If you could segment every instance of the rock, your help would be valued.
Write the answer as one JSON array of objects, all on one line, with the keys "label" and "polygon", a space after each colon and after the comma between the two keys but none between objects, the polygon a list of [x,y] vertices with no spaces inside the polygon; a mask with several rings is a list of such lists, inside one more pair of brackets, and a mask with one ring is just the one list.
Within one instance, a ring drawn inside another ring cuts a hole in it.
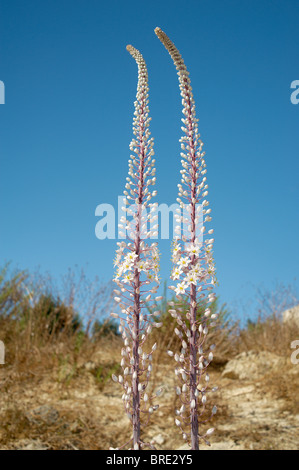
[{"label": "rock", "polygon": [[[211,445],[209,446],[202,444],[200,444],[200,450],[243,450],[245,449],[243,445],[244,444],[240,444],[230,439],[229,439],[225,441],[215,442],[211,442]],[[186,443],[185,445],[176,450],[189,450],[190,452],[190,447]]]},{"label": "rock", "polygon": [[288,324],[295,324],[299,329],[299,305],[295,306],[294,307],[284,311],[283,314],[283,323]]},{"label": "rock", "polygon": [[153,437],[153,441],[159,445],[163,445],[165,441],[165,439],[162,434],[159,434]]},{"label": "rock", "polygon": [[255,380],[261,378],[273,369],[282,368],[285,364],[285,359],[266,351],[259,352],[253,351],[243,352],[227,363],[222,373],[222,377],[238,380]]},{"label": "rock", "polygon": [[92,361],[89,361],[84,364],[84,368],[89,371],[92,371],[96,369],[97,365]]},{"label": "rock", "polygon": [[37,423],[42,421],[46,424],[51,425],[55,423],[58,419],[59,415],[58,411],[54,408],[48,405],[44,405],[33,409],[26,413],[26,416],[29,421]]},{"label": "rock", "polygon": [[35,440],[23,439],[24,440],[20,440],[16,445],[16,449],[18,450],[27,451],[31,451],[35,450],[39,451],[44,450],[48,450],[48,447],[43,443],[39,440]]}]

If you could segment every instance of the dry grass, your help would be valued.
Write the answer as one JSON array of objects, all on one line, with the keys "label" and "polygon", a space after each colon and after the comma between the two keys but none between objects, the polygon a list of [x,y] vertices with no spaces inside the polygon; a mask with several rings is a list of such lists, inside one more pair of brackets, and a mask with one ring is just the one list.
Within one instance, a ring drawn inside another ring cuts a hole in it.
[{"label": "dry grass", "polygon": [[290,356],[290,346],[291,342],[299,338],[299,334],[298,327],[295,325],[282,323],[280,316],[273,314],[268,317],[259,317],[256,323],[249,323],[246,329],[240,331],[238,337],[238,347],[240,352],[252,350],[257,351],[267,351],[282,356]]},{"label": "dry grass", "polygon": [[[6,345],[6,364],[0,368],[1,409],[0,414],[0,448],[7,449],[31,446],[38,448],[42,445],[49,449],[106,449],[125,441],[130,434],[130,427],[122,411],[121,392],[110,379],[112,374],[118,372],[122,342],[120,337],[116,335],[113,326],[105,323],[98,327],[95,334],[87,334],[80,322],[72,303],[59,301],[54,307],[42,302],[32,302],[19,287],[28,279],[26,273],[16,273],[9,284],[0,276],[0,338]],[[245,442],[245,447],[261,448],[262,445],[272,447],[271,433],[275,428],[268,430],[267,438],[262,424],[254,429],[229,427],[228,422],[234,424],[233,414],[228,401],[222,395],[222,391],[238,384],[222,381],[221,371],[227,361],[243,351],[267,351],[286,358],[289,362],[291,341],[299,338],[299,331],[292,326],[282,324],[278,314],[260,316],[256,323],[249,323],[246,328],[240,329],[239,324],[223,319],[211,332],[209,342],[216,344],[216,356],[211,365],[211,381],[220,387],[216,400],[219,410],[214,420],[215,427],[219,426],[218,438],[232,439],[236,442]],[[157,342],[151,386],[152,391],[165,382],[167,390],[161,400],[161,406],[150,426],[144,432],[149,439],[158,434],[163,435],[168,448],[178,449],[182,442],[172,421],[176,405],[176,396],[173,392],[175,384],[173,359],[166,354],[167,349],[176,350],[179,346],[174,330],[174,320],[166,313],[163,318],[163,327],[153,333],[152,342]],[[299,413],[298,394],[299,376],[291,366],[283,370],[274,370],[255,386],[256,392],[282,403],[281,411],[294,416]],[[45,415],[32,418],[35,410],[41,407]],[[277,435],[281,432],[277,426]]]}]

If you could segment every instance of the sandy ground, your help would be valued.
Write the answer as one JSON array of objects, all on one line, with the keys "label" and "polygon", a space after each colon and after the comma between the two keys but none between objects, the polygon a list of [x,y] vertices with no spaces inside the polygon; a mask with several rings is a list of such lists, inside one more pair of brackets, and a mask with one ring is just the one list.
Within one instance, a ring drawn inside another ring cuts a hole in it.
[{"label": "sandy ground", "polygon": [[[1,399],[1,412],[0,443],[1,449],[53,450],[58,449],[107,449],[120,446],[130,437],[130,427],[129,422],[123,410],[121,387],[109,379],[105,379],[97,372],[106,366],[117,367],[119,352],[114,350],[110,355],[99,352],[88,363],[82,364],[74,370],[66,366],[61,370],[42,375],[28,371],[21,377],[7,376],[4,369],[0,369]],[[267,375],[260,371],[251,379],[228,378],[223,375],[224,366],[211,368],[210,374],[212,385],[217,385],[220,389],[211,396],[213,403],[217,405],[219,412],[210,424],[216,428],[211,438],[211,446],[201,445],[202,450],[285,449],[299,449],[299,407],[297,393],[299,382],[299,365],[286,364],[286,366],[273,369],[267,367]],[[174,422],[175,396],[174,392],[175,378],[171,364],[167,362],[159,366],[159,372],[155,374],[154,389],[163,386],[164,391],[158,402],[160,406],[155,416],[144,432],[144,439],[154,441],[156,449],[187,449]],[[287,384],[291,384],[292,395]]]}]

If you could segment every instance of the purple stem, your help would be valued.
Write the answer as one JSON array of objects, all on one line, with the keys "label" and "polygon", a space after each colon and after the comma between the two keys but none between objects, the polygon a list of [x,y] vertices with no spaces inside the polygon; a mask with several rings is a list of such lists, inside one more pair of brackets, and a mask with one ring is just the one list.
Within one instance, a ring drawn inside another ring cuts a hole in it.
[{"label": "purple stem", "polygon": [[[140,290],[141,284],[140,273],[136,267],[134,274],[134,306],[133,345],[133,356],[134,360],[133,369],[132,390],[133,394],[133,412],[132,416],[133,432],[133,448],[139,448],[140,440],[140,394],[138,389],[140,368],[139,363],[139,351],[140,315]],[[138,206],[136,223],[135,252],[137,256],[137,261],[139,261],[140,253],[140,236],[141,220],[144,191],[144,160],[145,156],[143,140],[144,124],[144,117],[145,100],[143,95],[141,102],[141,109],[139,122],[140,126],[139,136],[140,146],[140,162],[138,184],[139,188],[138,195]]]},{"label": "purple stem", "polygon": [[[191,283],[190,292],[190,331],[191,335],[189,344],[190,344],[190,401],[191,426],[191,446],[192,450],[199,450],[198,425],[197,398],[195,394],[197,387],[197,369],[196,365],[197,361],[197,334],[198,336],[196,325],[197,306],[196,297],[196,286]],[[196,233],[196,226],[195,222],[196,210],[196,190],[197,186],[196,169],[196,155],[193,134],[191,108],[191,104],[188,87],[186,83],[185,89],[187,94],[187,99],[189,107],[188,110],[189,135],[190,153],[192,160],[192,177],[191,200],[190,202],[191,206],[191,243],[195,243]],[[196,260],[195,255],[192,255],[191,264],[194,265]],[[195,403],[195,407],[191,407],[191,403]]]}]

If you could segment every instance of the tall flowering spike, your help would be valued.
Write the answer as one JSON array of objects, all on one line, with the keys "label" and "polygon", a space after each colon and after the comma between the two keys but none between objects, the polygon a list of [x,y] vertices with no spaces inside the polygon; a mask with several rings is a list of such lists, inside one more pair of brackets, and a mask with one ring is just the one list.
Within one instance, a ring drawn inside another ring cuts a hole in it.
[{"label": "tall flowering spike", "polygon": [[[206,208],[209,204],[206,198],[207,194],[206,164],[202,150],[203,144],[200,138],[196,116],[193,95],[188,72],[180,53],[168,37],[160,28],[156,28],[155,33],[168,51],[172,58],[178,73],[183,109],[182,130],[184,134],[181,140],[182,183],[178,185],[179,191],[178,201],[182,210],[177,216],[177,231],[182,236],[177,236],[173,244],[173,264],[172,279],[177,281],[176,286],[171,287],[188,308],[184,319],[179,311],[169,310],[177,320],[178,326],[175,331],[182,343],[181,354],[173,355],[179,365],[176,369],[176,374],[179,378],[181,385],[177,390],[182,407],[177,411],[176,424],[183,433],[183,437],[195,451],[199,448],[199,438],[207,442],[206,438],[212,431],[203,434],[199,434],[199,420],[203,424],[206,420],[203,416],[205,412],[209,380],[206,370],[213,357],[211,349],[205,346],[208,333],[208,324],[213,322],[215,315],[211,314],[210,306],[216,295],[212,292],[215,281],[215,271],[212,252],[214,240],[209,238],[213,231],[208,229],[207,236],[203,237],[206,231],[205,224],[211,220],[210,214],[211,209]],[[215,406],[211,414],[215,414]]]},{"label": "tall flowering spike", "polygon": [[[115,290],[115,300],[119,305],[120,313],[111,313],[113,317],[120,318],[120,324],[119,328],[124,342],[124,346],[121,352],[121,365],[123,372],[119,377],[113,376],[113,380],[119,382],[124,390],[123,399],[125,411],[132,423],[133,431],[132,439],[126,444],[131,444],[134,449],[142,449],[145,445],[152,446],[142,442],[140,436],[141,417],[147,422],[150,416],[158,407],[153,405],[154,396],[149,396],[146,390],[152,368],[152,355],[156,347],[155,343],[151,348],[145,343],[153,327],[158,327],[162,325],[155,322],[154,317],[158,313],[155,308],[153,296],[157,291],[159,284],[159,255],[157,244],[148,240],[157,235],[157,225],[153,227],[151,214],[156,210],[156,204],[150,202],[151,198],[157,194],[152,188],[156,181],[153,154],[153,139],[150,135],[149,126],[150,120],[148,102],[148,77],[146,65],[142,56],[138,50],[130,45],[126,48],[138,64],[138,82],[133,123],[133,131],[134,137],[130,145],[130,149],[133,153],[129,160],[129,171],[124,193],[124,213],[132,217],[129,223],[125,215],[121,219],[120,227],[124,230],[124,240],[118,243],[115,262],[116,272],[114,280],[119,288]],[[149,313],[148,306],[154,313]]]}]

